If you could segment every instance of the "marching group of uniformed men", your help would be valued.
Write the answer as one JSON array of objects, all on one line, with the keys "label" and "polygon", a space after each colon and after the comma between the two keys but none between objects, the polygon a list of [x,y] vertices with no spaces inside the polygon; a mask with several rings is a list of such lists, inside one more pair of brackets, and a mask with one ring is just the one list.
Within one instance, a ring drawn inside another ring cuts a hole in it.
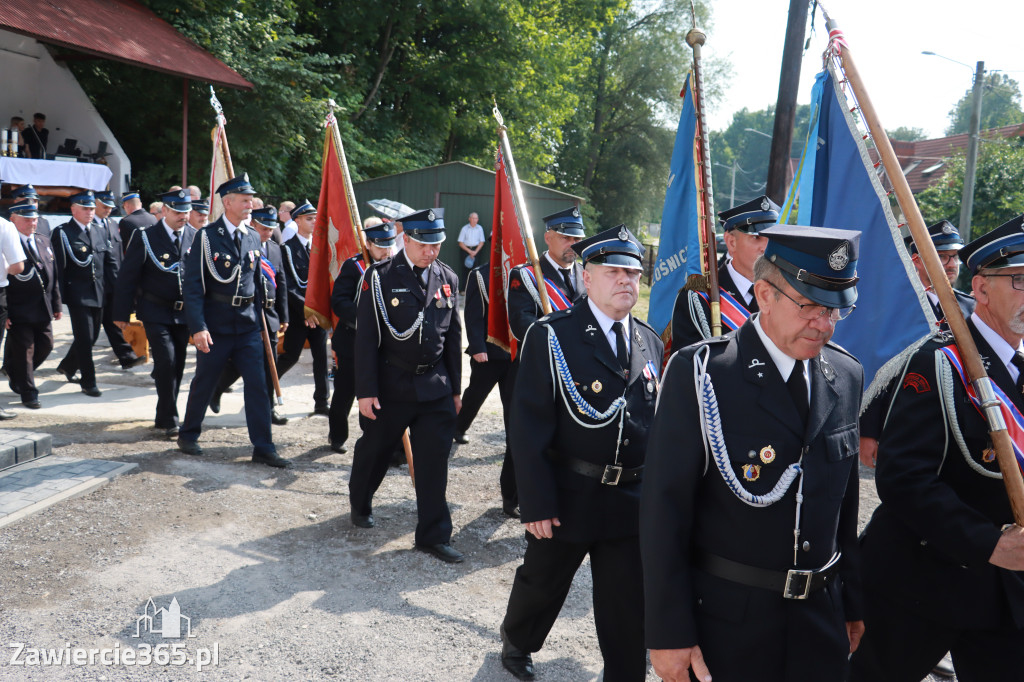
[{"label": "marching group of uniformed men", "polygon": [[[441,208],[401,217],[403,249],[396,251],[396,225],[370,218],[363,227],[371,263],[359,255],[343,262],[330,302],[340,321],[331,341],[339,363],[329,407],[325,353],[314,352],[316,412],[329,414],[331,449],[346,453],[348,411],[357,399],[362,435],[356,440],[349,489],[353,525],[374,527],[372,500],[407,428],[411,437],[417,504],[416,547],[449,563],[464,559],[451,545],[452,521],[446,498],[447,461],[493,386],[499,384],[507,430],[500,485],[504,511],[525,524],[526,547],[500,628],[502,663],[517,679],[534,679],[533,653],[541,649],[585,557],[592,570],[594,614],[606,681],[643,680],[649,660],[665,680],[921,680],[949,650],[960,681],[1019,680],[1016,653],[1024,638],[1024,532],[1014,522],[978,400],[944,325],[902,365],[896,379],[861,413],[863,372],[856,358],[829,341],[837,325],[855,309],[859,231],[777,225],[778,207],[764,197],[721,213],[728,253],[719,270],[724,335],[712,338],[707,295],[683,288],[677,298],[672,325],[673,353],[663,371],[663,339],[630,313],[638,298],[644,248],[623,225],[587,238],[577,208],[547,216],[541,283],[528,265],[513,268],[508,277],[508,320],[517,345],[513,354],[487,340],[489,263],[467,275],[465,311],[472,375],[463,401],[458,276],[436,257],[446,236]],[[271,439],[272,395],[260,329],[287,334],[278,370],[291,368],[305,341],[325,347],[326,335],[302,307],[316,209],[307,202],[292,212],[299,232],[281,248],[270,238],[278,218],[273,208],[252,210],[254,189],[243,175],[218,187],[224,216],[205,225],[206,206],[181,189],[166,193],[160,223],[136,223],[138,196],[127,194],[123,259],[112,231],[93,214],[113,198],[85,191],[72,198],[72,221],[53,230],[52,241],[36,233],[36,204],[24,196],[11,210],[27,259],[2,246],[12,273],[6,368],[12,385],[28,406],[39,401],[31,374],[53,346],[48,324],[67,303],[76,340],[60,368],[70,380],[80,370],[83,392],[98,396],[90,353],[107,305],[117,328],[135,311],[152,343],[158,396],[156,421],[186,454],[198,455],[203,414],[240,375],[244,381],[246,418],[255,462],[286,467]],[[966,245],[948,221],[928,228],[951,282],[963,263],[971,273],[973,296],[958,297],[1009,421],[1024,409],[1024,215]],[[874,467],[881,504],[858,539],[859,460]],[[199,352],[184,419],[179,425],[175,404],[190,334]],[[911,240],[907,248],[926,288],[931,286]],[[31,314],[21,312],[28,287],[38,302]],[[542,317],[540,288],[544,288],[555,312]]]}]

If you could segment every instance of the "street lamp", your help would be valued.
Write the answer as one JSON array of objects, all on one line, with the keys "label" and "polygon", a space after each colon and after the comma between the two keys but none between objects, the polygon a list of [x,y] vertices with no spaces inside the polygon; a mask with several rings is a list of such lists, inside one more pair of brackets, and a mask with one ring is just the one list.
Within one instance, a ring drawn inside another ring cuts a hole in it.
[{"label": "street lamp", "polygon": [[[959,229],[967,242],[972,241],[971,226],[978,148],[979,132],[984,79],[984,61],[978,61],[976,65],[972,93],[972,107],[969,122],[969,133],[967,155],[965,169]],[[969,65],[930,51],[922,51],[924,55],[939,57],[970,69]]]},{"label": "street lamp", "polygon": [[744,129],[744,131],[754,133],[765,137],[772,140],[772,135],[770,135],[761,131],[749,127]]}]

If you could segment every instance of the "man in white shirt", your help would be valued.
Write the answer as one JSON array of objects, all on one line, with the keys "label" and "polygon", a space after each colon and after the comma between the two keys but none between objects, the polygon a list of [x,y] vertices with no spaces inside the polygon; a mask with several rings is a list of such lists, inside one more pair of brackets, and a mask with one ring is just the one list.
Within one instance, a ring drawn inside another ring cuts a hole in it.
[{"label": "man in white shirt", "polygon": [[[6,328],[8,313],[7,298],[8,274],[20,274],[24,269],[26,256],[22,247],[18,232],[15,227],[10,221],[0,218],[0,264],[2,268],[0,272],[0,345],[2,345],[3,336]],[[10,419],[17,415],[13,412],[0,407],[0,420]]]},{"label": "man in white shirt", "polygon": [[458,242],[462,257],[460,273],[460,288],[464,294],[466,281],[469,272],[475,265],[475,259],[484,246],[486,239],[483,227],[478,224],[478,214],[474,212],[468,215],[468,223],[462,227],[459,235]]}]

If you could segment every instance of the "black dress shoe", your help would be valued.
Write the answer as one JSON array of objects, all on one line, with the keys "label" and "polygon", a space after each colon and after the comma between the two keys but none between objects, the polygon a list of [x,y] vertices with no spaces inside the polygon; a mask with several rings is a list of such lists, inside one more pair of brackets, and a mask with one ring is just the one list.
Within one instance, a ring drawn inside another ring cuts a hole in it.
[{"label": "black dress shoe", "polygon": [[9,420],[15,418],[17,415],[17,413],[0,407],[0,420]]},{"label": "black dress shoe", "polygon": [[344,454],[348,452],[348,449],[343,442],[330,442],[330,449],[334,452],[341,454]]},{"label": "black dress shoe", "polygon": [[531,654],[523,651],[514,646],[507,637],[503,624],[500,627],[502,643],[501,661],[503,666],[507,670],[516,678],[520,680],[533,680],[535,676],[533,668],[533,663]]},{"label": "black dress shoe", "polygon": [[220,391],[215,391],[211,399],[209,407],[211,411],[215,414],[219,413],[221,408],[221,395],[222,395]]},{"label": "black dress shoe", "polygon": [[30,399],[28,400],[23,400],[22,403],[24,406],[30,409],[41,409],[41,404],[38,399]]},{"label": "black dress shoe", "polygon": [[169,438],[177,438],[180,432],[180,426],[175,426],[164,429],[164,435]]},{"label": "black dress shoe", "polygon": [[272,409],[271,418],[273,424],[280,426],[286,425],[289,422],[288,418],[281,415],[278,412],[276,409]]},{"label": "black dress shoe", "polygon": [[330,411],[328,404],[320,404],[316,405],[312,414],[315,415],[329,416]]},{"label": "black dress shoe", "polygon": [[188,440],[184,439],[179,436],[177,440],[177,446],[179,451],[185,454],[195,456],[202,456],[204,453],[197,441]]},{"label": "black dress shoe", "polygon": [[454,439],[455,442],[461,444],[467,444],[469,441],[468,437],[466,436],[464,432],[456,432]]},{"label": "black dress shoe", "polygon": [[276,468],[288,468],[292,466],[292,463],[288,460],[281,457],[275,452],[265,453],[257,453],[255,451],[252,457],[252,462],[262,464]]},{"label": "black dress shoe", "polygon": [[120,365],[123,370],[127,370],[140,365],[145,364],[146,360],[145,357],[138,357],[133,354],[120,360]]},{"label": "black dress shoe", "polygon": [[512,518],[520,518],[521,516],[518,502],[513,500],[503,500],[502,505],[503,514]]},{"label": "black dress shoe", "polygon": [[80,379],[75,377],[75,373],[67,371],[58,367],[56,371],[60,374],[64,376],[66,380],[70,383],[80,383]]},{"label": "black dress shoe", "polygon": [[354,526],[361,528],[373,528],[375,525],[375,521],[373,515],[360,515],[353,512],[351,515],[351,521]]},{"label": "black dress shoe", "polygon": [[100,397],[103,393],[95,386],[90,387],[84,387],[80,390],[88,396],[93,397]]},{"label": "black dress shoe", "polygon": [[462,563],[465,557],[459,552],[453,548],[447,543],[439,543],[432,545],[423,545],[417,544],[416,547],[419,550],[432,555],[441,560],[448,563]]}]

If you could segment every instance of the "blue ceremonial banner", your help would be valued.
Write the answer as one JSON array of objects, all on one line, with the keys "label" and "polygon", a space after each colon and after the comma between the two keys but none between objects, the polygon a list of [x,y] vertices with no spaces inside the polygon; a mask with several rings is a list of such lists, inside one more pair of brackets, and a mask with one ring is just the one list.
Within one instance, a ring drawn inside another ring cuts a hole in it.
[{"label": "blue ceremonial banner", "polygon": [[690,75],[688,76],[682,94],[684,101],[670,164],[670,172],[663,210],[658,255],[653,267],[652,284],[647,322],[663,337],[670,327],[675,298],[690,274],[701,274],[700,240],[698,207],[700,200],[698,185],[700,175],[697,170],[696,141],[697,120]]},{"label": "blue ceremonial banner", "polygon": [[[811,100],[811,122],[798,177],[793,180],[799,187],[798,224],[861,231],[857,286],[859,297],[853,315],[837,324],[833,340],[854,354],[863,365],[868,382],[885,362],[936,329],[936,321],[917,274],[903,245],[903,238],[856,120],[838,83],[843,80],[833,60],[828,61],[828,70],[817,74]],[[792,199],[792,192],[782,215],[787,215]]]}]

